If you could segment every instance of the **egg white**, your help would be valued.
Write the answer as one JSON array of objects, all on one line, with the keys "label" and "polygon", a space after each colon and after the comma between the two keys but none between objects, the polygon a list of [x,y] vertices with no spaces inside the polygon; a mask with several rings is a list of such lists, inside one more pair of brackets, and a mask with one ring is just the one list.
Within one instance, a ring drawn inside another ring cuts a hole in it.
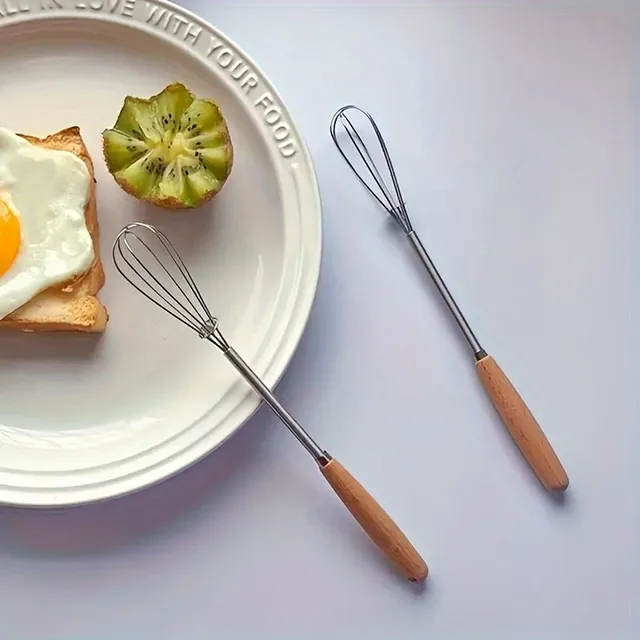
[{"label": "egg white", "polygon": [[21,245],[16,259],[8,271],[0,277],[0,320],[31,300],[42,291],[65,282],[86,272],[94,260],[93,242],[85,221],[85,209],[88,202],[91,176],[84,162],[74,154],[66,151],[45,149],[32,144],[9,130],[0,127],[0,195],[18,216],[21,228]]}]

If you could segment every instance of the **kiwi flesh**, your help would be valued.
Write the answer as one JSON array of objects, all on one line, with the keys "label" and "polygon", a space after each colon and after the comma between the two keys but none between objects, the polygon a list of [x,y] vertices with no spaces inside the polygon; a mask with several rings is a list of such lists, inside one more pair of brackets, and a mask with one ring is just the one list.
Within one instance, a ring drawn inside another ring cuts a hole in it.
[{"label": "kiwi flesh", "polygon": [[166,87],[159,93],[147,99],[127,96],[113,128],[103,131],[103,151],[109,172],[123,189],[138,199],[148,201],[165,208],[182,209],[198,207],[218,193],[227,181],[233,166],[234,152],[227,124],[217,104],[211,100],[198,98],[179,82]]}]

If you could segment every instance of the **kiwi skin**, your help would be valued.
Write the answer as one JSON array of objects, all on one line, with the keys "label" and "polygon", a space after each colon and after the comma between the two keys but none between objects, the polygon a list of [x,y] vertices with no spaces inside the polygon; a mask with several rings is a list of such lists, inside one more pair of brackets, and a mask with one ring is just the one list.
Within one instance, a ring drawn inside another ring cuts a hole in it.
[{"label": "kiwi skin", "polygon": [[175,90],[186,92],[191,98],[212,105],[218,113],[220,121],[216,128],[223,144],[218,144],[216,148],[223,148],[226,156],[226,171],[224,175],[219,177],[219,181],[217,185],[199,197],[196,203],[190,203],[173,196],[160,196],[147,195],[141,196],[134,185],[113,170],[108,154],[108,143],[104,134],[110,130],[104,130],[102,138],[102,149],[107,168],[118,185],[127,193],[137,199],[148,202],[165,209],[174,210],[188,210],[198,208],[210,201],[220,192],[226,183],[234,167],[235,151],[229,132],[228,126],[217,104],[212,100],[201,98],[197,98],[182,83],[174,83],[167,86],[160,92],[148,98],[142,98],[127,96],[118,116],[118,121],[127,107],[128,100],[141,105],[153,105],[161,95],[168,91]]}]

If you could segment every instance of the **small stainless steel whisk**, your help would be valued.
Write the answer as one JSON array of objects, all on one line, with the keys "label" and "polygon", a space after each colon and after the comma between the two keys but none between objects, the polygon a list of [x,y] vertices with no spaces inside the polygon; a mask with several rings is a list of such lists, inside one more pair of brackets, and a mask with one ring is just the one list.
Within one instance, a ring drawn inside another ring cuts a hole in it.
[{"label": "small stainless steel whisk", "polygon": [[216,346],[298,440],[316,462],[327,481],[360,525],[379,548],[408,580],[415,582],[424,580],[428,573],[427,565],[403,533],[384,510],[346,469],[328,453],[319,446],[305,430],[280,403],[266,385],[225,339],[220,330],[218,319],[212,314],[185,263],[165,234],[149,224],[133,223],[121,230],[113,246],[114,263],[121,274],[130,284],[147,298],[204,339]]},{"label": "small stainless steel whisk", "polygon": [[[341,154],[362,184],[395,221],[405,234],[430,276],[475,356],[475,366],[480,379],[506,427],[524,457],[544,487],[551,492],[563,492],[569,485],[567,474],[535,418],[513,385],[495,361],[482,347],[454,299],[416,232],[408,213],[388,149],[379,128],[370,114],[357,106],[348,105],[339,109],[332,118],[330,129],[331,136]],[[377,163],[362,135],[363,129],[354,124],[355,117],[361,119],[366,127],[370,128],[382,154],[383,162]],[[338,131],[340,126],[343,135],[339,138]]]}]

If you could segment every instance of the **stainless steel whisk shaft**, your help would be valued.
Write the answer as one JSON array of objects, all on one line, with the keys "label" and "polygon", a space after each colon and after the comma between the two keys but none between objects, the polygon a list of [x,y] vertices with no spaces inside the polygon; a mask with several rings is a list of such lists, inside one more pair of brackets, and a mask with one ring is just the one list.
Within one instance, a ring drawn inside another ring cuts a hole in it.
[{"label": "stainless steel whisk shaft", "polygon": [[316,461],[324,477],[357,521],[380,549],[410,581],[423,581],[428,575],[427,565],[407,538],[384,510],[340,463],[323,450],[276,398],[269,388],[227,341],[220,330],[217,317],[213,316],[185,263],[169,239],[155,227],[142,223],[133,223],[124,228],[117,237],[113,247],[113,258],[117,269],[126,280],[149,300],[206,340],[218,347],[228,360]]},{"label": "stainless steel whisk shaft", "polygon": [[259,395],[291,432],[314,459],[321,465],[325,464],[331,460],[331,456],[318,445],[306,431],[284,407],[265,384],[233,348],[229,347],[229,349],[223,352],[226,357]]},{"label": "stainless steel whisk shaft", "polygon": [[427,270],[457,324],[474,353],[476,360],[480,360],[487,355],[475,335],[440,274],[421,241],[417,233],[412,229],[407,235],[418,256]]},{"label": "stainless steel whisk shaft", "polygon": [[[431,278],[478,361],[487,355],[474,333],[413,227],[403,199],[400,186],[387,148],[379,128],[370,114],[356,106],[348,105],[337,111],[332,120],[330,128],[331,135],[338,149],[357,177],[366,188],[398,224],[405,233]],[[388,185],[357,128],[346,114],[350,109],[366,117],[373,130],[381,149],[392,183],[392,188]],[[357,154],[357,158],[352,159],[340,142],[337,129],[338,125],[342,125],[348,138]],[[358,171],[353,160],[363,163],[362,171]],[[370,183],[371,178],[374,182]]]},{"label": "stainless steel whisk shaft", "polygon": [[[450,292],[414,229],[406,207],[392,161],[382,134],[372,116],[362,109],[353,105],[347,105],[338,110],[331,121],[330,133],[338,149],[359,180],[404,232],[425,267],[474,354],[476,369],[481,382],[514,441],[544,487],[551,491],[564,491],[569,485],[568,476],[539,425],[513,385],[495,361],[480,344]],[[376,162],[363,136],[350,117],[349,112],[363,117],[378,143],[383,162]],[[339,125],[346,136],[341,139],[338,135]],[[383,174],[388,176],[389,184]]]},{"label": "stainless steel whisk shaft", "polygon": [[[218,319],[211,314],[184,262],[166,236],[150,225],[135,222],[121,231],[114,245],[113,253],[116,266],[125,279],[150,300],[198,333],[201,337],[215,344],[251,386],[262,398],[316,461],[325,463],[331,459],[283,406],[259,377],[226,340],[219,329]],[[164,250],[177,272],[172,271],[158,255],[158,249]],[[135,249],[131,242],[136,242],[139,246]],[[155,241],[155,249],[151,246],[150,241]],[[128,268],[122,270],[123,262]],[[183,280],[182,285],[176,276]],[[142,232],[149,237],[143,238]],[[132,274],[137,276],[134,281]]]}]

